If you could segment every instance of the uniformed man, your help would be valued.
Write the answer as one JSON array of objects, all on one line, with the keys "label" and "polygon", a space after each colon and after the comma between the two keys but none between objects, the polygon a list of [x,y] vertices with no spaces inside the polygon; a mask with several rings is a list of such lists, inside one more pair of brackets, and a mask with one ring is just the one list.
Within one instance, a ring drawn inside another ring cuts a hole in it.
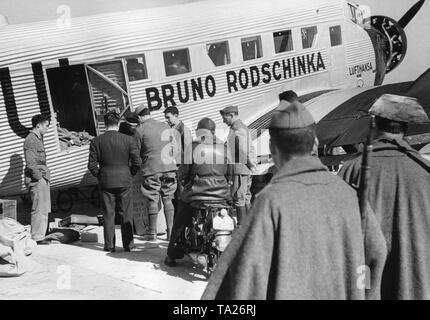
[{"label": "uniformed man", "polygon": [[122,121],[119,126],[119,130],[118,132],[125,134],[129,136],[133,136],[135,131],[135,130],[139,124],[139,120],[137,116],[133,113],[128,116],[125,117],[125,121]]},{"label": "uniformed man", "polygon": [[48,225],[48,215],[51,210],[50,189],[50,171],[47,166],[46,157],[43,138],[48,129],[50,120],[47,116],[39,114],[32,117],[32,129],[25,139],[23,148],[26,163],[25,172],[25,183],[28,187],[32,202],[31,215],[31,237],[39,244],[49,244],[50,242],[45,240],[45,237]]},{"label": "uniformed man", "polygon": [[[374,104],[369,111],[375,118],[376,127],[374,133],[373,150],[370,155],[371,177],[368,183],[368,195],[370,204],[373,209],[380,224],[387,243],[388,251],[387,262],[383,273],[381,299],[430,299],[430,217],[429,213],[430,205],[430,164],[408,145],[404,138],[410,122],[424,123],[429,121],[426,113],[416,99],[397,95],[383,94]],[[344,164],[340,171],[339,175],[352,185],[358,187],[362,157],[358,156]]]},{"label": "uniformed man", "polygon": [[159,204],[160,196],[163,203],[167,229],[167,239],[169,239],[173,223],[174,211],[172,200],[177,187],[176,174],[177,168],[175,160],[177,152],[177,146],[171,129],[167,124],[151,118],[149,109],[142,105],[136,108],[135,113],[139,118],[140,124],[136,129],[134,134],[142,161],[141,173],[143,177],[142,190],[143,196],[148,200],[148,233],[144,236],[144,240],[156,240],[157,226],[157,220],[159,209]]},{"label": "uniformed man", "polygon": [[249,130],[245,124],[239,119],[237,106],[228,106],[220,111],[223,121],[230,129],[226,142],[229,155],[229,159],[234,164],[233,168],[232,185],[232,192],[233,204],[236,210],[238,222],[239,226],[242,223],[250,207],[251,199],[251,190],[252,178],[251,173],[256,169],[256,159],[254,151],[251,144],[251,136]]},{"label": "uniformed man", "polygon": [[297,101],[291,103],[282,100],[273,114],[270,125],[270,150],[278,170],[272,180],[255,199],[249,215],[242,227],[235,233],[228,247],[221,257],[203,295],[203,299],[239,299],[243,300],[260,299],[357,299],[379,298],[380,280],[386,256],[386,248],[384,238],[374,215],[370,208],[361,214],[359,209],[356,191],[336,176],[331,174],[318,158],[311,155],[315,139],[315,123],[310,113]]}]

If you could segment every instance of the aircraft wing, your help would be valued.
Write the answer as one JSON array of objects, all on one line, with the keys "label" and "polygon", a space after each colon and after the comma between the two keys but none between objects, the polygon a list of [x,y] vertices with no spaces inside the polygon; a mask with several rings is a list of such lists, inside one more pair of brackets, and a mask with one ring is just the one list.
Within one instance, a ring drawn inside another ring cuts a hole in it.
[{"label": "aircraft wing", "polygon": [[[329,148],[338,146],[351,145],[366,141],[369,125],[369,117],[366,115],[375,100],[383,94],[394,94],[407,96],[417,98],[426,111],[430,116],[430,69],[429,69],[415,81],[390,84],[368,88],[364,88],[338,91],[321,96],[308,103],[307,106],[317,121],[317,133],[320,143],[320,147],[325,146]],[[412,136],[430,133],[430,124],[411,124],[406,136]]]},{"label": "aircraft wing", "polygon": [[[338,146],[353,145],[366,141],[369,125],[368,111],[376,99],[386,93],[409,96],[417,98],[430,117],[430,68],[416,80],[379,86],[341,90],[321,90],[300,97],[300,99],[309,110],[317,123],[317,133],[321,148],[330,148]],[[267,130],[272,111],[252,122],[249,126],[253,130],[253,144],[259,157],[266,159],[269,152],[269,135]],[[411,124],[407,133],[407,138],[411,144],[421,144],[425,142],[430,142],[430,124]],[[349,156],[338,157],[334,156],[326,159],[331,166],[349,158]]]}]

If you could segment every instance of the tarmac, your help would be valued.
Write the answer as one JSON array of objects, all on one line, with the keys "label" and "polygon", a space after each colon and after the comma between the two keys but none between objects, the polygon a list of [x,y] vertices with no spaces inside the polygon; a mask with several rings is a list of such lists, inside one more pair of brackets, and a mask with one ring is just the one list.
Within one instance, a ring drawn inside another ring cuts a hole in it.
[{"label": "tarmac", "polygon": [[0,299],[21,300],[49,299],[60,300],[109,300],[113,299],[126,300],[142,299],[147,300],[175,300],[200,299],[207,284],[207,275],[201,267],[193,262],[189,257],[179,260],[176,267],[169,267],[163,264],[168,244],[164,235],[159,236],[155,242],[142,241],[140,236],[135,236],[136,249],[130,252],[124,252],[121,246],[121,236],[119,226],[116,227],[116,252],[112,253],[103,251],[103,227],[97,227],[90,231],[97,233],[98,238],[97,242],[86,242],[78,241],[71,244],[64,244],[58,243],[47,245],[38,245],[25,263],[26,272],[18,277],[0,278]]}]

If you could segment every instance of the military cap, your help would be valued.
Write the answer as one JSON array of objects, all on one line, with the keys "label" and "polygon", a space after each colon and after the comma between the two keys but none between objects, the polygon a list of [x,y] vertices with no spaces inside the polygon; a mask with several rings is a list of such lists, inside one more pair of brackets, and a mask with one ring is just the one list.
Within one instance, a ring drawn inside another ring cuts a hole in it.
[{"label": "military cap", "polygon": [[394,121],[401,122],[414,122],[421,123],[430,122],[430,121],[425,111],[416,99],[409,97],[390,94],[385,94],[378,98],[369,110],[369,114]]},{"label": "military cap", "polygon": [[224,109],[220,110],[220,114],[222,115],[230,113],[238,113],[238,107],[233,105],[231,106],[225,107]]},{"label": "military cap", "polygon": [[130,125],[135,126],[139,124],[139,120],[137,116],[138,115],[132,114],[129,116],[125,117],[126,122]]},{"label": "military cap", "polygon": [[141,115],[142,116],[149,115],[150,113],[149,109],[142,103],[143,104],[139,104],[136,108],[134,112],[135,115],[137,116]]},{"label": "military cap", "polygon": [[281,100],[278,107],[273,112],[269,128],[288,129],[295,129],[307,127],[315,123],[315,121],[309,111],[298,101],[288,102],[284,100]]}]

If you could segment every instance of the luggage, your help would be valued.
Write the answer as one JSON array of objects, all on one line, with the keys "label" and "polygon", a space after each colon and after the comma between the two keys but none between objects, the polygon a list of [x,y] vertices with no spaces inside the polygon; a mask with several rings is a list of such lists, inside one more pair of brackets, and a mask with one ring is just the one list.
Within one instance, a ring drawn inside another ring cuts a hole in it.
[{"label": "luggage", "polygon": [[73,214],[63,219],[59,222],[60,227],[66,227],[70,225],[98,225],[96,226],[102,225],[102,222],[100,218],[77,214]]},{"label": "luggage", "polygon": [[51,229],[49,233],[44,239],[49,241],[52,240],[60,242],[65,244],[69,244],[79,240],[80,238],[80,233],[79,231],[72,228],[59,227],[61,228],[55,228]]},{"label": "luggage", "polygon": [[0,199],[0,219],[5,218],[10,218],[16,220],[17,220],[17,201],[15,200]]},{"label": "luggage", "polygon": [[32,240],[27,228],[10,218],[0,219],[0,277],[10,277],[19,276],[26,272],[25,265],[26,255],[30,255],[35,247],[37,246],[36,242]]}]

